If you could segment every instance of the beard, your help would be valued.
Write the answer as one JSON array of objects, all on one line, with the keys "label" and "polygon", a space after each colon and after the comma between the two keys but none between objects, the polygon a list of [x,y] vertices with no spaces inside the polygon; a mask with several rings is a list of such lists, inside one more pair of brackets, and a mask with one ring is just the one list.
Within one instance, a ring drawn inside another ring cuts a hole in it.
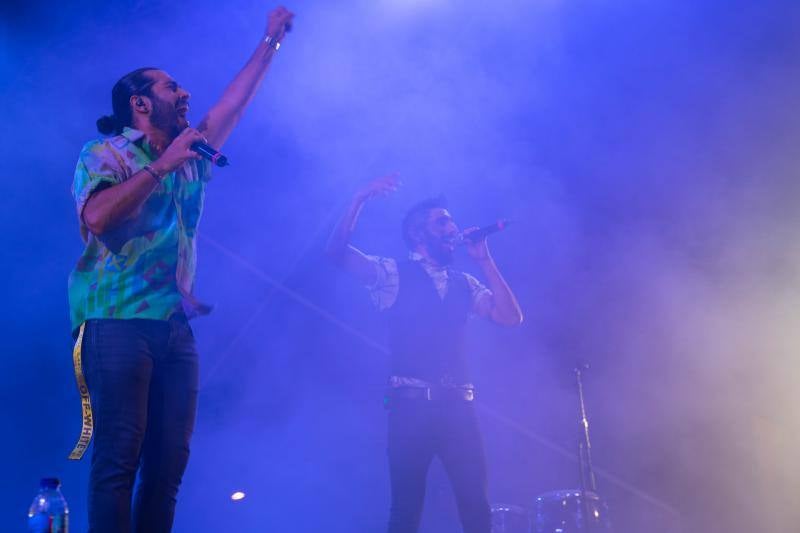
[{"label": "beard", "polygon": [[450,239],[426,234],[424,243],[429,255],[441,266],[446,266],[451,264],[454,259],[454,251],[450,245]]},{"label": "beard", "polygon": [[153,108],[150,117],[150,122],[152,126],[164,132],[172,139],[173,139],[184,129],[188,126],[188,121],[178,113],[177,107],[157,97],[151,97]]}]

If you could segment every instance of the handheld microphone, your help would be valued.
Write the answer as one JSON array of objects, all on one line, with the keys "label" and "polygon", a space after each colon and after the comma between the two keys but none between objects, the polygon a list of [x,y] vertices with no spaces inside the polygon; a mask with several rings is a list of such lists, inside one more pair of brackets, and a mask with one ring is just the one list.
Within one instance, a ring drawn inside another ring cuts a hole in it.
[{"label": "handheld microphone", "polygon": [[229,164],[227,157],[210,146],[208,144],[200,142],[196,142],[191,145],[191,149],[203,156],[203,157],[219,167],[223,167]]},{"label": "handheld microphone", "polygon": [[506,219],[500,219],[493,224],[478,229],[468,234],[459,233],[458,238],[458,244],[475,243],[491,234],[504,230],[510,223],[510,221]]}]

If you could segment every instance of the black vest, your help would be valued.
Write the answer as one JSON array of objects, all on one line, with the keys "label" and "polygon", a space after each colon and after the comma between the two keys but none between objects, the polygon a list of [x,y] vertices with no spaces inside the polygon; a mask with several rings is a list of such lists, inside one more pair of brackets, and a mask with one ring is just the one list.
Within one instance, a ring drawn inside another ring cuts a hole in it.
[{"label": "black vest", "polygon": [[441,299],[431,278],[420,264],[414,261],[398,261],[399,291],[395,303],[388,311],[391,375],[412,377],[438,384],[444,379],[451,379],[456,385],[470,382],[464,350],[464,328],[471,309],[471,290],[463,273],[448,269],[448,288],[445,298]]}]

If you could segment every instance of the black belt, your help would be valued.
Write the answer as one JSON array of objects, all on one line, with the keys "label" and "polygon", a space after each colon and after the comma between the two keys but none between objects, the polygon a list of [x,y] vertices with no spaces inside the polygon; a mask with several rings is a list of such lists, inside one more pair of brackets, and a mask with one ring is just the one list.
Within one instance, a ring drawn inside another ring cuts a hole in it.
[{"label": "black belt", "polygon": [[475,396],[474,389],[470,388],[452,387],[393,387],[388,390],[386,395],[388,399],[404,399],[415,400],[438,401],[456,400],[465,401],[473,401]]}]

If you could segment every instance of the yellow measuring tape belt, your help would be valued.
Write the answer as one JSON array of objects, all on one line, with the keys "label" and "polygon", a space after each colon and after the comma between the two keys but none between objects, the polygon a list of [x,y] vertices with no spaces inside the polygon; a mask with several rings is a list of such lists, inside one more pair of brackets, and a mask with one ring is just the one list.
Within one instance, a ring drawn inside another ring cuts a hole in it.
[{"label": "yellow measuring tape belt", "polygon": [[73,349],[73,363],[75,376],[81,400],[82,408],[82,428],[80,436],[77,443],[69,456],[69,460],[80,460],[83,456],[91,440],[93,432],[93,416],[88,388],[83,374],[82,365],[82,343],[85,326],[85,323],[80,326],[79,334]]}]

